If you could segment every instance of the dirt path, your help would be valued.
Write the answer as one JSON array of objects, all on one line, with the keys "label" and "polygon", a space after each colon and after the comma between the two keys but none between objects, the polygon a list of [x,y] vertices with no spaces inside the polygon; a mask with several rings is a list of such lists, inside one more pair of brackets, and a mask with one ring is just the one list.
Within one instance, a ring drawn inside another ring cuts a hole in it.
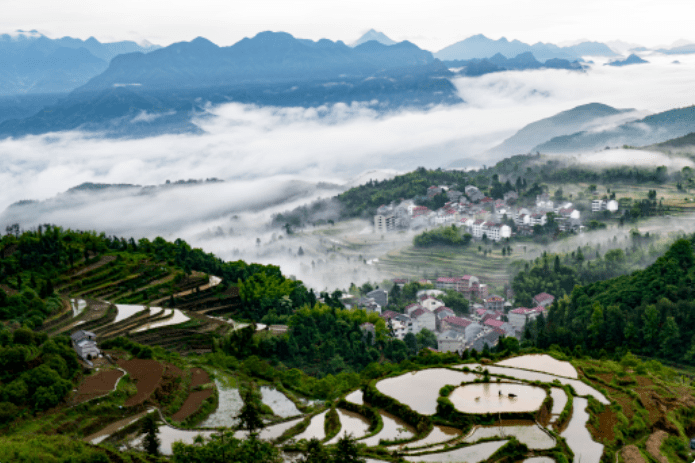
[{"label": "dirt path", "polygon": [[124,375],[124,371],[113,369],[101,371],[93,375],[86,377],[79,387],[73,398],[73,403],[76,404],[105,395],[113,391],[119,380]]},{"label": "dirt path", "polygon": [[[218,277],[210,275],[209,278],[209,283],[202,286],[181,292],[174,294],[173,297],[182,297],[193,293],[199,288],[200,291],[204,291],[220,284],[222,280]],[[170,295],[166,297],[162,298],[151,302],[151,305],[155,305],[160,304],[164,301],[169,299]]]},{"label": "dirt path", "polygon": [[669,463],[667,458],[660,452],[660,448],[663,442],[668,435],[665,431],[659,430],[650,435],[646,443],[646,449],[649,453],[652,456],[656,459],[661,463]]},{"label": "dirt path", "polygon": [[96,442],[92,442],[95,444],[121,429],[136,421],[144,416],[149,413],[149,410],[140,413],[123,419],[110,424],[101,430],[82,439],[87,442],[91,442],[96,439],[103,438]]},{"label": "dirt path", "polygon": [[81,275],[90,271],[98,268],[116,259],[116,256],[104,256],[97,262],[86,267],[69,276],[73,277]]},{"label": "dirt path", "polygon": [[627,463],[647,463],[645,459],[640,452],[638,448],[634,445],[628,445],[621,450],[621,454],[624,462]]}]

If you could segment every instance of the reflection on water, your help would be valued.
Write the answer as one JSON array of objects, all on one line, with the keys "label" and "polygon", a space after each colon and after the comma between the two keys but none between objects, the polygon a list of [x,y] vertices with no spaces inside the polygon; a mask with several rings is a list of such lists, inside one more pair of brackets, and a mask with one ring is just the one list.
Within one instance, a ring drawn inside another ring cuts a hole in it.
[{"label": "reflection on water", "polygon": [[[529,381],[538,381],[551,383],[554,380],[558,380],[563,385],[567,384],[572,385],[578,395],[590,395],[597,399],[601,403],[606,405],[610,404],[606,397],[597,390],[581,381],[552,375],[513,368],[492,366],[485,366],[491,374],[511,376],[519,379],[523,379]],[[460,365],[458,368],[468,367],[474,369],[481,365],[477,364]]]},{"label": "reflection on water", "polygon": [[377,383],[377,389],[384,394],[392,397],[419,413],[429,415],[436,414],[437,399],[441,388],[446,385],[457,385],[464,381],[470,382],[476,379],[476,375],[439,368],[435,368],[405,374],[395,377],[385,379]]},{"label": "reflection on water", "polygon": [[562,413],[563,410],[568,400],[565,391],[559,388],[551,388],[551,396],[553,400],[553,404],[551,414],[556,415]]},{"label": "reflection on water", "polygon": [[496,383],[471,384],[456,388],[449,397],[455,408],[460,411],[468,413],[526,412],[538,410],[546,396],[545,390],[541,388],[522,384]]},{"label": "reflection on water", "polygon": [[325,432],[324,428],[325,416],[328,410],[314,416],[311,420],[309,425],[305,431],[294,437],[296,441],[303,439],[309,440],[313,438],[316,438],[321,440],[325,438]]},{"label": "reflection on water", "polygon": [[378,445],[381,439],[391,440],[398,439],[408,439],[414,437],[414,430],[399,418],[389,413],[380,410],[381,417],[383,422],[383,428],[378,434],[360,441],[368,446],[374,446]]},{"label": "reflection on water", "polygon": [[555,439],[548,434],[533,422],[529,422],[524,424],[496,426],[484,426],[478,427],[470,434],[463,439],[464,442],[473,443],[485,438],[496,437],[504,438],[514,436],[522,443],[527,445],[531,449],[548,449],[555,446]]},{"label": "reflection on water", "polygon": [[293,402],[287,398],[284,394],[276,389],[266,386],[262,386],[260,390],[262,397],[262,402],[267,405],[272,409],[274,414],[283,418],[300,415],[301,413]]},{"label": "reflection on water", "polygon": [[473,463],[482,461],[487,459],[507,442],[506,440],[498,441],[486,442],[470,446],[457,449],[447,452],[423,455],[407,456],[403,457],[408,461],[413,462],[440,462],[444,463],[463,462]]},{"label": "reflection on water", "polygon": [[363,394],[362,390],[356,390],[346,396],[345,399],[346,401],[360,405],[364,404],[363,398]]},{"label": "reflection on water", "polygon": [[240,395],[238,388],[225,386],[218,378],[214,380],[218,390],[219,404],[217,410],[208,416],[198,427],[206,428],[223,427],[235,427],[239,422],[237,418],[243,406],[243,401]]},{"label": "reflection on water", "polygon": [[[273,440],[279,437],[287,430],[299,423],[303,418],[298,418],[293,420],[288,421],[266,427],[259,433],[258,438],[266,440]],[[238,431],[234,434],[236,438],[245,439],[249,436],[247,431]]]},{"label": "reflection on water", "polygon": [[412,449],[450,441],[458,437],[462,434],[459,429],[443,426],[435,425],[429,435],[423,439],[407,444],[400,444],[399,448]]},{"label": "reflection on water", "polygon": [[[180,441],[187,444],[192,444],[197,435],[201,435],[207,439],[215,432],[213,431],[188,431],[176,429],[166,425],[160,425],[158,436],[160,440],[160,452],[165,455],[172,455],[172,446],[174,442]],[[131,443],[135,446],[141,447],[143,438],[145,436],[141,436]]]},{"label": "reflection on water", "polygon": [[345,410],[337,409],[341,425],[341,428],[337,435],[327,442],[327,444],[334,444],[343,436],[348,434],[357,439],[363,436],[367,433],[370,423],[366,418],[359,414]]},{"label": "reflection on water", "polygon": [[116,304],[117,312],[117,316],[111,324],[115,324],[128,318],[136,314],[137,313],[145,310],[145,307],[141,305]]},{"label": "reflection on water", "polygon": [[573,412],[572,417],[566,429],[560,435],[566,439],[567,443],[574,453],[574,463],[599,463],[603,451],[603,445],[592,440],[591,436],[586,426],[589,416],[586,410],[588,403],[587,399],[576,396],[573,400]]},{"label": "reflection on water", "polygon": [[564,361],[560,361],[546,354],[530,354],[508,359],[495,364],[502,366],[506,366],[542,372],[576,379],[578,376],[576,369],[568,362]]},{"label": "reflection on water", "polygon": [[555,463],[555,460],[549,457],[533,457],[525,460],[524,459],[522,463]]}]

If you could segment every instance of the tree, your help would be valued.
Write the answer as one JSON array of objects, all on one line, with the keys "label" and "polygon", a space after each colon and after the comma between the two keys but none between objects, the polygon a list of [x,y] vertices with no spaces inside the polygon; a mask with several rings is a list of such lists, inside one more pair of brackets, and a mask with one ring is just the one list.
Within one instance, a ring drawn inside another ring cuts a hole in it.
[{"label": "tree", "polygon": [[240,422],[237,428],[248,431],[251,438],[256,438],[258,431],[265,426],[261,417],[262,413],[260,405],[260,401],[253,385],[252,385],[245,390],[243,398],[244,403],[238,417]]},{"label": "tree", "polygon": [[418,349],[418,344],[416,336],[411,332],[410,332],[405,335],[404,340],[405,343],[408,348],[408,350],[411,355],[415,355],[417,353]]},{"label": "tree", "polygon": [[338,440],[332,461],[334,463],[365,463],[366,460],[359,458],[358,449],[354,440],[351,435],[345,434]]},{"label": "tree", "polygon": [[155,415],[152,413],[145,416],[142,426],[142,430],[145,435],[143,439],[143,446],[145,451],[150,455],[158,456],[159,452],[160,440],[157,435],[159,431],[155,419]]},{"label": "tree", "polygon": [[667,358],[672,358],[679,349],[680,332],[677,324],[675,321],[674,317],[668,316],[660,335],[661,339],[660,346],[661,355]]},{"label": "tree", "polygon": [[438,345],[437,338],[436,334],[425,328],[423,328],[416,336],[418,346],[423,347],[429,347],[437,349]]}]

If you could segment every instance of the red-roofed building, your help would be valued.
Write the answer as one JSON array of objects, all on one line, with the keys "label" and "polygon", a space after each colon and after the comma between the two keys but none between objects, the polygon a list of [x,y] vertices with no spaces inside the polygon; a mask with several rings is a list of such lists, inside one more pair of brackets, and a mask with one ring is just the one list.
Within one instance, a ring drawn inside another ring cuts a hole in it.
[{"label": "red-roofed building", "polygon": [[387,321],[399,315],[398,313],[390,310],[383,311],[380,315],[381,318]]},{"label": "red-roofed building", "polygon": [[533,298],[534,302],[540,306],[546,307],[550,305],[554,302],[555,298],[555,297],[547,293],[544,292],[537,295]]},{"label": "red-roofed building", "polygon": [[491,318],[489,318],[483,322],[484,325],[489,326],[495,328],[500,328],[503,326],[505,322]]},{"label": "red-roofed building", "polygon": [[458,332],[463,333],[465,332],[465,328],[474,323],[470,320],[459,317],[453,316],[454,317],[449,316],[441,320],[440,327],[441,325],[441,331],[445,331],[452,330]]},{"label": "red-roofed building", "polygon": [[540,307],[530,308],[521,307],[511,310],[508,315],[509,323],[513,326],[518,329],[523,329],[528,322],[532,320],[536,319],[539,314],[544,313],[545,309],[544,307]]}]

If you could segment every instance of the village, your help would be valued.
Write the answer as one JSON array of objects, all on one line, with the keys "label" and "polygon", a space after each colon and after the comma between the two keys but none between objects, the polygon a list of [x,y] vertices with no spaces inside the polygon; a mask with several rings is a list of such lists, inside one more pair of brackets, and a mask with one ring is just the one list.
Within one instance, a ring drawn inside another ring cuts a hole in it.
[{"label": "village", "polygon": [[[513,307],[513,304],[501,296],[488,293],[488,286],[472,275],[465,275],[460,277],[440,277],[434,281],[424,280],[418,282],[423,285],[434,285],[435,289],[424,289],[417,292],[416,301],[406,306],[403,313],[386,309],[389,305],[389,293],[384,289],[375,289],[356,301],[349,297],[344,300],[347,306],[361,307],[371,313],[378,313],[390,329],[391,336],[404,341],[408,334],[416,335],[425,329],[437,335],[437,352],[462,352],[474,350],[478,352],[494,348],[502,337],[514,337],[521,342],[528,324],[542,314],[545,316],[546,309],[554,302],[555,297],[546,293],[541,293],[533,297],[534,307]],[[455,291],[461,294],[471,302],[467,316],[459,316],[441,300],[447,291]],[[364,333],[370,332],[375,336],[375,326],[369,322],[360,326]],[[410,282],[404,279],[394,279],[393,283],[401,288]]]},{"label": "village", "polygon": [[[423,205],[417,205],[419,198],[403,200],[398,204],[383,205],[378,208],[374,217],[374,233],[383,233],[404,230],[416,230],[448,225],[454,225],[461,228],[476,240],[490,240],[498,242],[516,235],[523,236],[533,235],[536,226],[544,227],[552,217],[560,232],[581,232],[584,227],[581,222],[581,211],[570,202],[564,201],[553,201],[548,193],[536,194],[535,203],[523,206],[519,204],[519,197],[516,191],[505,192],[502,199],[494,199],[484,195],[476,186],[468,185],[462,192],[443,186],[430,186],[427,191],[427,199],[431,200],[439,195],[445,195],[446,201],[440,208],[433,210]],[[596,199],[592,201],[592,212],[610,211],[615,213],[618,209],[618,202],[614,200]]]}]

